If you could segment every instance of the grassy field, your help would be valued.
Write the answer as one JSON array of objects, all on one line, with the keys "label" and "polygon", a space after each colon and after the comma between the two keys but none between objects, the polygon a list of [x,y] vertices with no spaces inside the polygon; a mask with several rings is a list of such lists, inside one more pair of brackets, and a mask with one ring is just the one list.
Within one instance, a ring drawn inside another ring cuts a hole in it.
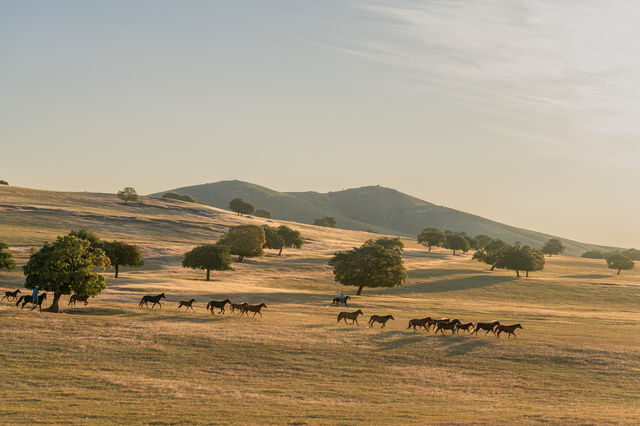
[{"label": "grassy field", "polygon": [[[234,271],[213,274],[212,282],[203,282],[204,272],[180,268],[181,253],[195,244],[214,240],[231,224],[265,222],[187,203],[145,200],[145,206],[122,206],[111,195],[49,193],[15,188],[0,195],[0,239],[8,242],[22,265],[31,246],[83,225],[106,238],[121,238],[140,244],[146,257],[143,269],[122,269],[119,280],[107,272],[108,289],[85,306],[67,307],[59,314],[29,312],[4,301],[0,306],[0,410],[2,423],[268,423],[287,424],[364,423],[389,424],[462,423],[640,423],[640,270],[625,271],[619,277],[602,261],[559,256],[548,258],[546,270],[518,280],[510,272],[493,271],[465,256],[452,256],[442,249],[428,253],[408,240],[405,261],[409,276],[405,287],[389,289],[365,289],[362,296],[353,298],[352,308],[365,311],[359,327],[335,323],[339,309],[329,306],[331,297],[356,290],[335,284],[326,261],[335,250],[350,248],[372,235],[296,224],[308,241],[302,250],[286,250],[280,258],[271,250],[264,257],[234,264]],[[522,323],[517,340],[480,336],[442,336],[406,330],[408,320],[427,315],[456,317],[465,322],[497,319],[504,323]],[[203,309],[208,300],[228,298],[235,302],[267,303],[263,319],[211,315]],[[140,309],[136,306],[142,294],[167,292],[162,309]],[[18,272],[0,273],[0,287],[9,290],[23,286],[24,277]],[[371,314],[394,314],[384,330],[365,327]],[[195,312],[177,311],[177,300],[196,298]]]}]

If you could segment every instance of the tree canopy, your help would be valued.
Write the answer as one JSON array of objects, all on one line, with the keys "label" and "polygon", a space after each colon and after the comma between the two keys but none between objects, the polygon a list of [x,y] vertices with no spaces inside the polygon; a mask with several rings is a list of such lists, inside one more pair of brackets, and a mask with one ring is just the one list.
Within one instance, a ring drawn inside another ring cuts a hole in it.
[{"label": "tree canopy", "polygon": [[265,233],[265,242],[264,247],[272,249],[279,249],[279,255],[281,255],[283,248],[301,248],[304,243],[304,240],[301,235],[300,232],[284,225],[277,227],[272,227],[267,225],[263,225],[263,229]]},{"label": "tree canopy", "polygon": [[143,265],[142,256],[138,246],[129,244],[119,241],[113,241],[111,242],[104,242],[102,246],[111,263],[115,270],[115,278],[118,278],[119,266],[125,266],[138,267]]},{"label": "tree canopy", "polygon": [[496,267],[515,271],[517,277],[520,277],[520,271],[525,271],[527,278],[530,271],[535,271],[542,270],[544,266],[544,256],[540,250],[532,248],[528,246],[522,246],[520,242],[515,242],[514,246],[507,246],[501,250],[496,263]]},{"label": "tree canopy", "polygon": [[511,246],[499,238],[491,241],[488,245],[480,249],[474,253],[473,259],[486,263],[492,266],[490,270],[493,270],[500,265],[501,255],[502,251]]},{"label": "tree canopy", "polygon": [[241,198],[236,198],[231,200],[229,204],[229,209],[235,212],[239,215],[246,214],[248,215],[254,213],[254,206],[250,203]]},{"label": "tree canopy", "polygon": [[38,286],[41,290],[54,292],[54,299],[52,305],[47,309],[51,312],[59,312],[58,301],[61,295],[73,292],[80,295],[93,296],[100,294],[106,287],[105,280],[101,274],[93,271],[97,268],[103,269],[110,266],[109,259],[101,248],[90,249],[90,241],[70,235],[57,237],[55,241],[45,243],[43,247],[38,250],[33,248],[28,261],[24,268],[24,273],[26,277],[25,288],[32,288]]},{"label": "tree canopy", "polygon": [[463,251],[464,253],[468,252],[471,247],[469,240],[466,237],[466,235],[459,233],[453,233],[445,235],[444,244],[443,243],[444,248],[451,249],[454,256],[457,250]]},{"label": "tree canopy", "polygon": [[404,285],[407,275],[398,245],[388,243],[378,244],[371,239],[360,247],[347,251],[337,252],[329,261],[329,265],[332,266],[335,280],[345,285],[358,287],[357,295],[360,295],[364,287],[394,287]]},{"label": "tree canopy", "polygon": [[551,257],[552,255],[557,254],[562,254],[565,250],[565,246],[560,240],[556,238],[552,238],[545,243],[541,249],[542,253],[547,254]]},{"label": "tree canopy", "polygon": [[597,259],[605,259],[607,254],[605,251],[601,250],[593,249],[595,250],[591,250],[584,252],[581,256],[582,258]]},{"label": "tree canopy", "polygon": [[242,262],[245,257],[249,257],[262,256],[263,252],[263,248],[266,242],[264,229],[260,226],[254,225],[238,225],[230,228],[227,233],[217,244],[229,247],[231,255],[239,255],[239,261]]},{"label": "tree canopy", "polygon": [[334,217],[326,216],[328,217],[324,217],[316,219],[315,218],[314,225],[319,226],[334,228],[337,226],[337,221]]},{"label": "tree canopy", "polygon": [[440,229],[432,227],[425,227],[417,237],[417,242],[422,245],[428,248],[428,251],[431,251],[431,248],[440,246],[444,243],[444,239],[445,235]]},{"label": "tree canopy", "polygon": [[0,180],[0,185],[9,185],[9,183],[5,180]]},{"label": "tree canopy", "polygon": [[272,212],[268,210],[264,209],[260,208],[262,209],[258,209],[254,212],[254,216],[265,218],[269,219],[272,218]]},{"label": "tree canopy", "polygon": [[16,265],[12,253],[8,250],[9,246],[4,242],[0,241],[0,270],[12,271]]},{"label": "tree canopy", "polygon": [[375,240],[371,239],[366,241],[364,244],[366,246],[377,245],[389,250],[395,251],[401,255],[404,248],[404,244],[399,237],[393,237],[389,238],[387,237],[383,237]]},{"label": "tree canopy", "polygon": [[173,199],[187,202],[196,203],[197,203],[197,201],[193,196],[186,194],[181,194],[173,192],[168,192],[163,195],[162,198],[169,199]]},{"label": "tree canopy", "polygon": [[493,238],[489,236],[482,234],[475,236],[476,244],[478,250],[483,249],[493,241]]},{"label": "tree canopy", "polygon": [[635,261],[640,261],[640,250],[638,250],[634,248],[630,248],[630,249],[625,250],[621,253],[623,254],[631,259]]},{"label": "tree canopy", "polygon": [[125,187],[124,189],[120,190],[117,194],[117,196],[127,204],[129,202],[138,202],[140,198],[136,191],[133,187]]},{"label": "tree canopy", "polygon": [[617,269],[617,275],[620,275],[621,270],[630,270],[634,268],[634,262],[632,259],[621,252],[615,251],[607,254],[606,259],[607,264],[610,269]]},{"label": "tree canopy", "polygon": [[228,270],[232,270],[231,263],[230,249],[226,246],[218,244],[211,244],[194,247],[195,248],[185,254],[182,262],[182,266],[194,269],[206,270],[206,281],[210,281],[210,270],[216,270],[221,271]]}]

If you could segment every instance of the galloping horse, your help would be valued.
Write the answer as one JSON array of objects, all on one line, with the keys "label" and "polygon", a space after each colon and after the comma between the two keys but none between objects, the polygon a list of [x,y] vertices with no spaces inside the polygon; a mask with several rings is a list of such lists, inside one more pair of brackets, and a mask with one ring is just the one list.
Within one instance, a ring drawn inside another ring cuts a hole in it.
[{"label": "galloping horse", "polygon": [[357,319],[359,315],[363,315],[363,313],[360,309],[354,312],[340,312],[337,318],[337,323],[344,319],[345,324],[347,324],[347,319],[348,319],[352,320],[352,324],[356,324],[359,325]]},{"label": "galloping horse", "polygon": [[143,296],[139,304],[139,308],[143,306],[148,307],[149,302],[153,303],[152,307],[151,308],[153,309],[157,303],[161,309],[161,305],[160,300],[164,298],[166,298],[164,293],[161,294],[157,295],[147,295]]},{"label": "galloping horse", "polygon": [[370,317],[369,324],[370,329],[377,322],[381,323],[382,324],[381,328],[384,328],[388,320],[394,320],[394,317],[391,315],[380,316],[376,315],[373,315]]},{"label": "galloping horse", "polygon": [[18,293],[22,293],[20,289],[16,289],[16,290],[12,292],[8,291],[5,292],[5,294],[0,301],[4,300],[5,298],[9,301],[16,301]]},{"label": "galloping horse", "polygon": [[193,308],[192,306],[195,301],[193,298],[187,301],[180,301],[178,305],[178,309],[179,309],[183,306],[186,306],[186,310],[191,309],[193,312]]},{"label": "galloping horse", "polygon": [[82,296],[75,293],[71,295],[68,305],[76,305],[76,302],[84,302],[85,306],[88,305],[88,300],[89,296],[86,295]]},{"label": "galloping horse", "polygon": [[[17,300],[16,305],[17,307],[21,302],[22,304],[21,309],[23,309],[26,304],[29,303],[33,303],[33,300],[31,296],[23,295]],[[38,307],[41,313],[42,310],[41,305],[43,301],[47,298],[47,294],[46,292],[39,295],[38,294],[38,299],[37,303],[34,304],[31,310],[33,310],[37,307]]]},{"label": "galloping horse", "polygon": [[222,301],[217,301],[213,300],[208,303],[206,309],[211,311],[212,316],[214,313],[214,308],[218,308],[220,310],[217,314],[222,314],[226,313],[224,308],[227,303],[231,304],[231,302],[228,298]]},{"label": "galloping horse", "polygon": [[352,298],[349,298],[351,297],[347,295],[342,298],[342,300],[338,297],[334,298],[331,304],[339,307],[340,302],[341,303],[344,303],[345,306],[348,307],[347,301]]},{"label": "galloping horse", "polygon": [[470,334],[477,335],[478,331],[480,330],[484,330],[486,331],[485,336],[489,332],[493,332],[495,335],[495,328],[500,325],[499,321],[494,321],[487,323],[477,323],[472,333]]},{"label": "galloping horse", "polygon": [[496,335],[498,339],[500,335],[500,333],[504,332],[508,334],[508,339],[512,335],[516,338],[515,330],[519,328],[522,329],[524,328],[519,324],[516,324],[507,326],[503,325],[498,325],[496,329]]},{"label": "galloping horse", "polygon": [[409,322],[407,329],[414,327],[413,328],[413,330],[416,331],[416,327],[422,327],[423,329],[428,331],[427,325],[429,325],[430,326],[433,321],[430,317],[425,317],[427,318],[417,319],[411,319]]},{"label": "galloping horse", "polygon": [[267,306],[265,303],[261,303],[258,305],[251,305],[247,304],[243,309],[242,313],[247,313],[247,317],[248,316],[248,312],[252,312],[254,313],[253,317],[255,317],[257,313],[258,315],[259,313],[262,319],[262,315],[261,310],[263,308],[267,308]]}]

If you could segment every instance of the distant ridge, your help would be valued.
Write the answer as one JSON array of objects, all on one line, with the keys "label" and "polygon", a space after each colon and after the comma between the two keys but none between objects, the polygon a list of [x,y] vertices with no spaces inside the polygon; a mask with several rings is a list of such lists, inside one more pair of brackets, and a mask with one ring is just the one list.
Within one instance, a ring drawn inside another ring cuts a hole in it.
[{"label": "distant ridge", "polygon": [[[483,234],[502,239],[510,243],[517,241],[539,248],[545,241],[554,236],[507,225],[478,216],[424,201],[393,189],[379,186],[369,186],[326,193],[310,192],[279,192],[256,184],[235,180],[230,180],[172,189],[149,195],[157,198],[167,192],[174,192],[191,195],[200,202],[217,208],[228,209],[229,200],[239,197],[251,202],[257,208],[265,208],[273,213],[274,218],[312,224],[316,218],[327,216],[336,217],[340,228],[414,237],[426,226],[465,232],[473,236]],[[569,254],[578,254],[594,248],[612,248],[592,244],[582,243],[558,237],[563,241]]]}]

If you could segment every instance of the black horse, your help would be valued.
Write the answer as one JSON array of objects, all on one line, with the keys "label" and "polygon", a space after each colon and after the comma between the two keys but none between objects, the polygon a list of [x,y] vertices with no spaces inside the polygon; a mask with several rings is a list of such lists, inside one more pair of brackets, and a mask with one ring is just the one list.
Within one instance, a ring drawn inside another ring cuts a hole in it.
[{"label": "black horse", "polygon": [[157,295],[147,295],[143,296],[139,304],[139,308],[143,306],[148,307],[149,302],[153,303],[152,307],[151,308],[153,309],[157,303],[161,309],[161,305],[160,300],[166,297],[164,293],[161,294]]},{"label": "black horse", "polygon": [[228,298],[222,301],[217,301],[213,300],[209,302],[208,303],[206,309],[211,311],[212,316],[214,313],[214,308],[218,308],[219,310],[218,314],[224,314],[225,312],[225,307],[226,303],[231,304],[231,302]]},{"label": "black horse", "polygon": [[[22,304],[21,309],[23,309],[26,304],[29,303],[33,303],[33,299],[31,296],[23,295],[17,300],[16,305],[17,307],[21,302]],[[39,295],[38,296],[38,300],[33,306],[31,310],[33,310],[37,307],[38,307],[41,313],[42,310],[41,305],[43,301],[47,298],[47,294],[46,292]]]},{"label": "black horse", "polygon": [[12,292],[10,291],[6,291],[5,294],[0,301],[4,300],[6,297],[7,301],[16,301],[18,293],[22,293],[20,289],[16,289],[16,290]]},{"label": "black horse", "polygon": [[340,302],[341,303],[345,303],[343,304],[348,307],[348,303],[347,302],[350,298],[351,297],[347,295],[342,298],[342,300],[338,297],[334,298],[331,304],[339,307]]}]

